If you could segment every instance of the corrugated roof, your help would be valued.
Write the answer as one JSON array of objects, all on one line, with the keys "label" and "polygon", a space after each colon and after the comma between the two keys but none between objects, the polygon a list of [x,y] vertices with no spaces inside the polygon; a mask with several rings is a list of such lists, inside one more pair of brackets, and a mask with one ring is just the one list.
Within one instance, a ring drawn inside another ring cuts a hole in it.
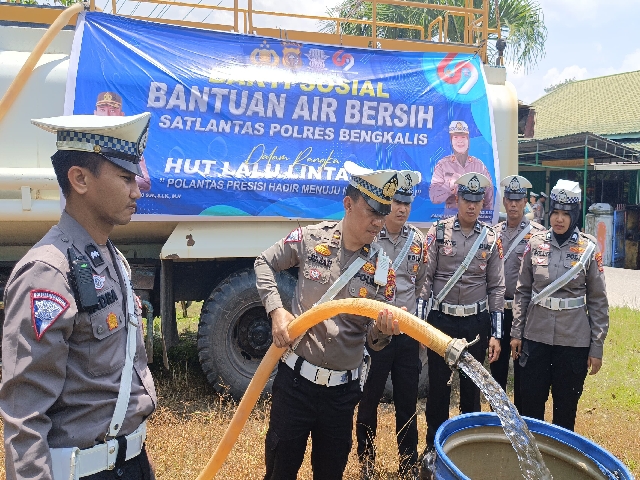
[{"label": "corrugated roof", "polygon": [[535,138],[542,139],[584,132],[591,132],[602,136],[640,132],[640,71],[637,71],[572,82],[562,86],[532,103],[536,111],[535,126]]}]

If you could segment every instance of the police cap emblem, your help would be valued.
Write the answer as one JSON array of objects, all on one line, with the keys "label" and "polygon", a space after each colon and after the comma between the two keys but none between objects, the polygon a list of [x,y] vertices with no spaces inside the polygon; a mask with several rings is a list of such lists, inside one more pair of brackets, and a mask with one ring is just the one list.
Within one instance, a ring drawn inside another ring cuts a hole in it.
[{"label": "police cap emblem", "polygon": [[478,192],[480,188],[480,182],[477,176],[474,175],[469,181],[467,185],[468,190],[472,192]]}]

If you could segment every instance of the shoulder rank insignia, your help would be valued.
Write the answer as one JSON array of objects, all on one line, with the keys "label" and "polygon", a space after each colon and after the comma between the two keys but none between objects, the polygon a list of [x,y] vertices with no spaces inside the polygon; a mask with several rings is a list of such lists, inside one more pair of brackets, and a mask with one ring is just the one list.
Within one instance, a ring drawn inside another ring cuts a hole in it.
[{"label": "shoulder rank insignia", "polygon": [[598,251],[595,255],[595,259],[597,263],[599,272],[603,272],[604,271],[603,264],[603,258],[601,253],[599,252]]},{"label": "shoulder rank insignia", "polygon": [[46,290],[32,290],[30,293],[33,326],[36,334],[36,339],[39,341],[44,334],[65,311],[69,308],[70,304],[64,297],[54,292]]},{"label": "shoulder rank insignia", "polygon": [[85,248],[85,252],[90,259],[94,266],[97,267],[103,265],[105,262],[96,246],[92,244],[88,244]]},{"label": "shoulder rank insignia", "polygon": [[327,256],[331,255],[331,251],[329,247],[328,246],[323,244],[320,244],[315,246],[314,250],[321,255],[326,256]]},{"label": "shoulder rank insignia", "polygon": [[500,259],[502,259],[504,256],[503,247],[501,237],[498,237],[498,239],[496,241],[497,246]]},{"label": "shoulder rank insignia", "polygon": [[384,295],[386,299],[390,301],[394,298],[395,294],[396,280],[396,276],[395,272],[392,267],[388,269],[387,283],[385,289]]},{"label": "shoulder rank insignia", "polygon": [[110,331],[118,327],[118,319],[116,315],[112,312],[108,314],[106,321],[108,327]]},{"label": "shoulder rank insignia", "polygon": [[301,227],[299,227],[291,231],[289,235],[285,238],[284,243],[296,243],[301,242],[303,237]]}]

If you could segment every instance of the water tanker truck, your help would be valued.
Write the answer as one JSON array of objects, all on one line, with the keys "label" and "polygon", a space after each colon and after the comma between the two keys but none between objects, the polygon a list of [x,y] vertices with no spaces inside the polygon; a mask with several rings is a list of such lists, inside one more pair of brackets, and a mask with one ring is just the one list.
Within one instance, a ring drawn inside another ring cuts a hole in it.
[{"label": "water tanker truck", "polygon": [[[66,10],[61,7],[0,3],[0,272],[0,293],[15,263],[57,222],[64,204],[49,157],[56,151],[55,137],[31,125],[30,119],[72,114],[121,114],[152,113],[138,212],[130,224],[115,228],[112,239],[132,265],[134,286],[149,318],[160,315],[163,349],[177,345],[176,301],[204,301],[198,329],[198,358],[212,386],[240,397],[271,342],[271,325],[257,293],[252,263],[258,254],[299,226],[342,217],[342,196],[348,181],[342,165],[348,159],[371,168],[419,169],[423,175],[410,220],[422,228],[448,213],[434,166],[451,154],[450,128],[467,129],[468,154],[483,162],[492,176],[494,205],[482,212],[485,219],[496,220],[501,198],[496,185],[501,176],[517,173],[517,98],[503,67],[487,64],[487,39],[498,32],[488,29],[488,0],[479,8],[438,6],[443,14],[426,27],[386,23],[376,18],[376,6],[411,3],[397,0],[367,0],[374,12],[370,19],[326,18],[296,13],[254,10],[251,0],[243,7],[235,0],[233,6],[211,7],[216,24],[100,12],[93,3]],[[278,282],[285,305],[292,299],[297,271],[279,273]],[[447,37],[447,24],[459,20],[465,27],[465,43],[452,43]],[[282,17],[300,19],[299,29],[272,28]],[[385,27],[413,33],[386,39]],[[362,35],[351,34],[343,28],[351,22],[362,26]],[[117,11],[115,0],[105,10]],[[431,8],[412,1],[413,8]],[[147,329],[149,348],[153,329]],[[156,0],[156,6],[170,3]]]}]

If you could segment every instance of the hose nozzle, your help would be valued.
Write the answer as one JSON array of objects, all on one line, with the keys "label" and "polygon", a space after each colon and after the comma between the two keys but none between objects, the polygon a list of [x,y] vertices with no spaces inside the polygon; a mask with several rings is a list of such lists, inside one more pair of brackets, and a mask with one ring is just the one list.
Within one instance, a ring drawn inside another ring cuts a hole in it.
[{"label": "hose nozzle", "polygon": [[445,352],[444,356],[446,364],[450,366],[453,369],[457,368],[461,355],[471,346],[478,342],[480,339],[479,335],[471,342],[467,342],[467,340],[463,338],[461,339],[455,339],[449,343]]}]

